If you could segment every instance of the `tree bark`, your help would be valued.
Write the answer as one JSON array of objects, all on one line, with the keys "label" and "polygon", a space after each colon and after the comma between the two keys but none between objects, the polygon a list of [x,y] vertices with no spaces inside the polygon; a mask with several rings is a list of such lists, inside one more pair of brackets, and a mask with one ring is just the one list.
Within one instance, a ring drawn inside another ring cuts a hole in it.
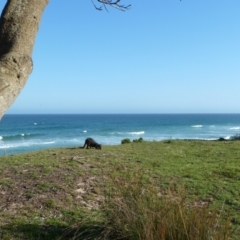
[{"label": "tree bark", "polygon": [[0,20],[0,119],[6,111],[12,104],[23,88],[33,68],[32,53],[36,35],[37,34],[43,11],[48,3],[48,0],[8,0],[3,10]]}]

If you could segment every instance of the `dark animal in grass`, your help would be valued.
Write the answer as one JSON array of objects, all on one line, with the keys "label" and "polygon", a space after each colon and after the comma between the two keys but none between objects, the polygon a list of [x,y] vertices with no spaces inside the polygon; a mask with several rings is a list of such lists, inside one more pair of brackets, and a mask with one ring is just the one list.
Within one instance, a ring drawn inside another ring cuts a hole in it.
[{"label": "dark animal in grass", "polygon": [[87,138],[85,141],[85,143],[83,147],[81,148],[85,148],[86,145],[88,150],[88,148],[90,148],[101,149],[101,145],[97,143],[94,139],[90,138]]}]

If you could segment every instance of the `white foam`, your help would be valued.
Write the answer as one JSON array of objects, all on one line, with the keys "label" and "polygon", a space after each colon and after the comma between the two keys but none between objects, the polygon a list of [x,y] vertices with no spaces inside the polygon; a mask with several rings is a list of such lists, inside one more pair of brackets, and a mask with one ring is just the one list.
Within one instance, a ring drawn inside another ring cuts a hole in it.
[{"label": "white foam", "polygon": [[140,131],[138,132],[112,132],[108,134],[113,135],[124,135],[128,134],[135,135],[145,134],[145,131]]},{"label": "white foam", "polygon": [[25,143],[13,143],[11,144],[7,144],[0,146],[0,149],[17,148],[20,147],[27,147],[32,145],[33,144]]},{"label": "white foam", "polygon": [[37,125],[37,123],[34,123],[34,125]]},{"label": "white foam", "polygon": [[21,136],[25,136],[25,134],[21,134]]},{"label": "white foam", "polygon": [[2,138],[4,137],[0,136],[0,140],[4,139]]},{"label": "white foam", "polygon": [[40,143],[44,145],[47,144],[45,145],[50,144],[54,144],[56,142],[52,141],[48,141],[50,142],[46,142]]},{"label": "white foam", "polygon": [[138,132],[129,132],[129,134],[136,135],[146,134],[145,133],[144,131],[140,131]]},{"label": "white foam", "polygon": [[190,127],[197,128],[202,128],[204,126],[202,125],[194,125]]},{"label": "white foam", "polygon": [[22,142],[16,142],[12,143],[14,142],[8,144],[0,145],[0,149],[18,148],[21,147],[30,147],[36,145],[45,145],[54,144],[55,142],[55,141],[39,142],[30,141],[26,142],[24,141],[20,141]]},{"label": "white foam", "polygon": [[86,133],[87,131],[88,130],[83,130],[83,133]]},{"label": "white foam", "polygon": [[231,130],[240,130],[240,127],[233,127],[231,128],[229,129]]}]

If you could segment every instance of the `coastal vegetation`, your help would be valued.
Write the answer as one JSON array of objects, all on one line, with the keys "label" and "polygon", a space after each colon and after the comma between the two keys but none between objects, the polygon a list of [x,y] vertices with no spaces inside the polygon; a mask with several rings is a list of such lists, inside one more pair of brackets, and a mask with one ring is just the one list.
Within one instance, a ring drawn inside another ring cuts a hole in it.
[{"label": "coastal vegetation", "polygon": [[186,239],[190,240],[203,239],[239,239],[240,231],[240,164],[240,141],[219,141],[171,140],[158,142],[154,141],[150,142],[141,140],[113,146],[103,146],[102,150],[75,148],[66,148],[52,149],[0,157],[0,239],[105,239]]},{"label": "coastal vegetation", "polygon": [[[122,140],[121,143],[122,144],[131,143],[131,139],[127,138],[126,138]],[[139,138],[137,139],[133,139],[132,143],[133,142],[136,142],[134,143],[139,142],[143,142],[143,138]]]}]

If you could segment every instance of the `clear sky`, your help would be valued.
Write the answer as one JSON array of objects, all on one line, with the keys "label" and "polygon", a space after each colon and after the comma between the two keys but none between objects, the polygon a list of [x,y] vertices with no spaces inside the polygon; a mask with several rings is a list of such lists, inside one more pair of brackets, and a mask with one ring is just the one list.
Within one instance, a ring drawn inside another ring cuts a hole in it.
[{"label": "clear sky", "polygon": [[[121,12],[112,8],[108,8],[109,12],[96,10],[90,0],[50,0],[43,16],[33,52],[34,69],[23,91],[8,111],[8,113],[240,113],[240,0],[122,0],[122,3],[133,5],[128,12]],[[0,8],[2,9],[7,0],[0,0]]]}]

